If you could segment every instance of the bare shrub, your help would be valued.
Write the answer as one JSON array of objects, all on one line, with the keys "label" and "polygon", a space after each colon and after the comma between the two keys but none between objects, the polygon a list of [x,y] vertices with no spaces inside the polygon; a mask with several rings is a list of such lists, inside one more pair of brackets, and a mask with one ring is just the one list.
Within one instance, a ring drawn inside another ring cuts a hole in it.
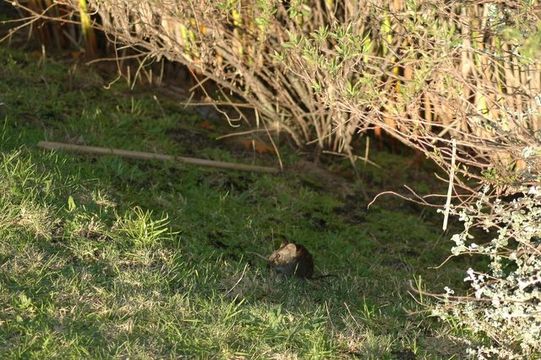
[{"label": "bare shrub", "polygon": [[[539,28],[531,25],[538,18],[525,4],[514,9],[498,4],[462,4],[439,1],[408,2],[394,1],[388,7],[369,2],[348,9],[349,18],[337,21],[307,36],[291,36],[284,51],[284,65],[287,70],[311,84],[320,102],[342,116],[333,118],[332,133],[345,148],[356,131],[379,127],[408,145],[418,148],[448,171],[452,138],[457,140],[456,170],[459,174],[498,185],[512,184],[520,173],[532,183],[537,181],[540,168],[539,155],[541,142],[540,129],[541,83],[540,64],[536,57],[527,56],[539,51],[530,41],[541,33]],[[458,185],[474,193],[459,176]],[[524,21],[522,17],[531,18],[532,22]]]},{"label": "bare shrub", "polygon": [[[222,2],[157,0],[151,3],[120,0],[89,1],[89,9],[100,16],[100,25],[120,47],[131,47],[154,59],[165,58],[185,64],[219,84],[217,93],[211,94],[217,102],[235,105],[240,98],[257,113],[255,125],[267,125],[269,131],[287,131],[299,145],[315,142],[321,147],[353,156],[359,151],[352,146],[355,135],[370,129],[383,130],[407,144],[418,148],[445,168],[450,156],[450,137],[458,139],[458,172],[481,179],[480,172],[490,170],[500,181],[513,175],[516,169],[526,169],[524,151],[537,151],[539,146],[539,95],[541,91],[540,63],[533,60],[538,51],[532,38],[539,37],[534,8],[525,2],[513,7],[495,3],[450,3],[440,0],[416,2],[394,1],[387,4],[373,1],[345,2],[295,1],[286,4],[280,1],[226,1]],[[529,164],[539,169],[537,158],[530,157]],[[239,119],[246,118],[239,105]]]}]

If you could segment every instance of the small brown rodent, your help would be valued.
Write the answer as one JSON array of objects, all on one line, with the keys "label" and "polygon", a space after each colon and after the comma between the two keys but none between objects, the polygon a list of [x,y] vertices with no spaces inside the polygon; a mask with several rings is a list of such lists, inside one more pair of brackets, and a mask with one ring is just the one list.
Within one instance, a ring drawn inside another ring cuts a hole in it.
[{"label": "small brown rodent", "polygon": [[285,276],[295,276],[303,279],[312,278],[314,269],[313,257],[303,245],[291,243],[283,243],[280,248],[276,250],[269,256],[268,261],[269,266],[276,272]]}]

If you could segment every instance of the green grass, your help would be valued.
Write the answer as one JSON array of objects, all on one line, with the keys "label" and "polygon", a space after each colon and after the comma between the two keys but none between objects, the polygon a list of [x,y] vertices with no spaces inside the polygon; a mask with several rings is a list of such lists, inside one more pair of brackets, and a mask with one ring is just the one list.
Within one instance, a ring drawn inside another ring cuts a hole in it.
[{"label": "green grass", "polygon": [[[145,359],[189,357],[204,358],[341,358],[394,359],[416,354],[417,358],[448,358],[458,353],[439,325],[422,314],[410,315],[421,309],[408,293],[408,281],[421,277],[433,290],[460,283],[466,262],[454,262],[439,271],[428,269],[446,258],[450,244],[442,235],[438,225],[406,207],[379,205],[366,212],[363,200],[346,202],[331,191],[315,190],[294,173],[275,176],[103,157],[97,158],[39,151],[34,144],[43,139],[184,155],[189,154],[236,161],[251,161],[213,142],[210,135],[196,127],[200,118],[165,99],[155,100],[151,92],[134,94],[120,83],[105,91],[101,80],[90,71],[79,71],[48,59],[41,62],[24,53],[0,48],[0,175],[0,358],[130,358]],[[263,261],[249,252],[267,255],[278,246],[281,235],[305,245],[313,253],[319,273],[332,273],[338,277],[317,281],[280,281],[270,276]],[[297,157],[284,148],[286,162]],[[383,175],[373,170],[374,183]],[[273,161],[262,157],[257,163]]]}]

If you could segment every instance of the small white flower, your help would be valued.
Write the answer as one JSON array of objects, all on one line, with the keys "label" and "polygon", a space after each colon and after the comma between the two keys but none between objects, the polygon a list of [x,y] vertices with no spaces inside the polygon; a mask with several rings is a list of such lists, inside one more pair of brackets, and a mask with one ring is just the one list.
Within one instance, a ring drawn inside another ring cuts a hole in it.
[{"label": "small white flower", "polygon": [[447,295],[451,295],[454,294],[454,290],[451,289],[447,286],[445,286],[444,289]]}]

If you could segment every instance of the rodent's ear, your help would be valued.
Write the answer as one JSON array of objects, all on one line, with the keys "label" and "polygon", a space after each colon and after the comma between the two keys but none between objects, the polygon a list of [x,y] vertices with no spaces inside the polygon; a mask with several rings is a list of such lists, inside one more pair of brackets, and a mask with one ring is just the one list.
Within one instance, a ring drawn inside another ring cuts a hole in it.
[{"label": "rodent's ear", "polygon": [[282,240],[280,245],[280,249],[281,248],[289,244],[289,241],[285,238],[283,239]]}]

